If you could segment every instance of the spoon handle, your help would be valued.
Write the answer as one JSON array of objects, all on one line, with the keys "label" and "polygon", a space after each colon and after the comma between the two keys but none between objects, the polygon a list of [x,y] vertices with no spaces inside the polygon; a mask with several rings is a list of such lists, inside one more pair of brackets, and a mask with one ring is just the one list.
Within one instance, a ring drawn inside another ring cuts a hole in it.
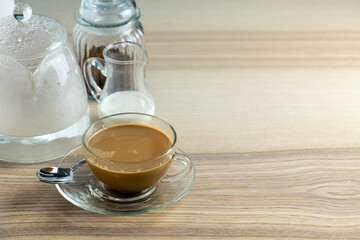
[{"label": "spoon handle", "polygon": [[83,165],[86,161],[85,157],[84,159],[81,160],[71,167],[69,168],[73,171],[75,171],[79,166]]}]

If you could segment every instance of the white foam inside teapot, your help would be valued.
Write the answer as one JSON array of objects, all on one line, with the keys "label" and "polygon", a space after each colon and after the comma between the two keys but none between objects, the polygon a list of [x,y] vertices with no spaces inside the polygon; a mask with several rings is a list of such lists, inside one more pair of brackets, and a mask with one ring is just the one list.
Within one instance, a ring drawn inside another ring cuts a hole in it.
[{"label": "white foam inside teapot", "polygon": [[69,49],[64,49],[55,56],[51,56],[44,60],[33,73],[17,62],[4,56],[0,56],[0,82],[1,86],[0,91],[0,133],[5,135],[14,136],[36,136],[56,132],[69,126],[81,118],[87,110],[87,97],[84,87],[83,81],[78,80],[80,75],[79,69],[71,65],[67,59],[71,58]]},{"label": "white foam inside teapot", "polygon": [[88,108],[87,94],[80,70],[72,51],[66,42],[67,36],[66,31],[62,25],[54,20],[45,16],[35,14],[22,23],[10,16],[1,18],[0,23],[0,134],[10,136],[37,136],[57,132],[73,124],[83,116]]}]

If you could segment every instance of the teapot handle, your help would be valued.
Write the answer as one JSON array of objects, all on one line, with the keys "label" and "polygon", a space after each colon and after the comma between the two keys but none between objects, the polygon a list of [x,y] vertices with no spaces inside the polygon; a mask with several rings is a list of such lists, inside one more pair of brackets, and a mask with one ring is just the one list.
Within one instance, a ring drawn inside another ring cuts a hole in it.
[{"label": "teapot handle", "polygon": [[105,62],[102,58],[93,57],[86,60],[83,66],[83,72],[85,80],[86,83],[92,95],[97,102],[99,102],[100,97],[102,93],[102,89],[99,87],[94,78],[92,72],[92,66],[93,66],[98,69],[101,73],[103,75],[106,77],[106,69]]}]

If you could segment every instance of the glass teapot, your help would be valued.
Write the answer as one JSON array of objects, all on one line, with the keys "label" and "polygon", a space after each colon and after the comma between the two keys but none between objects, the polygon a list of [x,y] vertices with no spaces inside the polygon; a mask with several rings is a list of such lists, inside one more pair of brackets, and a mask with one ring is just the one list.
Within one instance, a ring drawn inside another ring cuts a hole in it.
[{"label": "glass teapot", "polygon": [[46,16],[33,14],[30,5],[19,3],[15,7],[14,16],[0,18],[0,149],[0,159],[17,162],[39,162],[54,159],[63,155],[72,148],[80,143],[81,135],[90,122],[86,89],[82,77],[81,72],[73,53],[67,42],[67,34],[65,29],[58,21]]}]

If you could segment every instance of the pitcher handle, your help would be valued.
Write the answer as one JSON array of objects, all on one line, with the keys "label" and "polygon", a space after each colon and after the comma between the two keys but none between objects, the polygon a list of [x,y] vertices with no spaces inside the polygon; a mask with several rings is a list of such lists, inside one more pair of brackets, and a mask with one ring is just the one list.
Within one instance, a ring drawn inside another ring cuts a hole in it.
[{"label": "pitcher handle", "polygon": [[105,62],[103,59],[95,57],[91,57],[93,58],[88,58],[85,62],[83,66],[83,72],[85,80],[86,83],[92,95],[97,102],[99,102],[100,97],[102,93],[102,90],[98,85],[95,80],[93,76],[91,67],[93,66],[98,69],[101,73],[103,75],[106,77],[106,67]]}]

